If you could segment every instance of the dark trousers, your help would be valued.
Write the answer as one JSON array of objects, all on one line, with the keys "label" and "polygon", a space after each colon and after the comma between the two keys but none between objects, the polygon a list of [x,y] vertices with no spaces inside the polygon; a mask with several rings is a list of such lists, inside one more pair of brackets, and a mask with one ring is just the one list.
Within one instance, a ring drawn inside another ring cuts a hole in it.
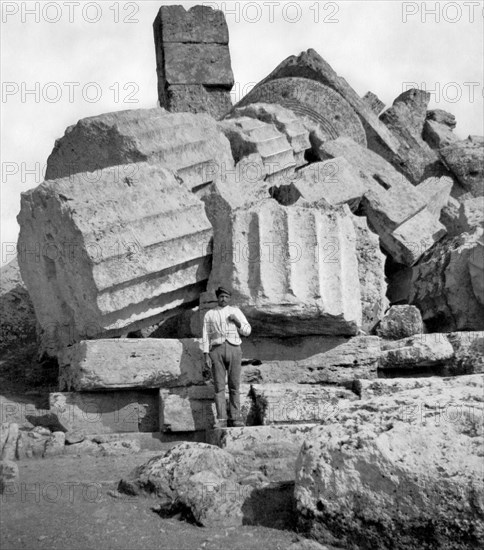
[{"label": "dark trousers", "polygon": [[242,356],[241,347],[232,345],[225,341],[224,343],[213,348],[210,352],[210,356],[212,363],[212,370],[215,393],[215,402],[218,419],[226,419],[227,415],[225,397],[225,385],[226,375],[228,375],[229,399],[229,412],[231,420],[236,420],[240,419],[240,395],[239,391],[240,387],[241,363]]}]

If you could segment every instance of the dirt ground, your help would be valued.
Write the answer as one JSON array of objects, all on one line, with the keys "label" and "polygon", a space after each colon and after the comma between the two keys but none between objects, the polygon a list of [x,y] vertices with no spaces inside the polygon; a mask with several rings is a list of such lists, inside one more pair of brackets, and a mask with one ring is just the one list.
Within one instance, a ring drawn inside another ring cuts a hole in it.
[{"label": "dirt ground", "polygon": [[[282,490],[267,491],[253,504],[257,507],[261,525],[222,529],[201,528],[178,518],[163,519],[151,509],[156,506],[156,499],[140,497],[118,496],[115,490],[120,479],[137,466],[163,451],[159,450],[120,456],[64,456],[19,461],[19,480],[8,487],[0,498],[0,546],[1,550],[27,549],[32,550],[73,550],[108,549],[117,550],[156,549],[183,550],[187,549],[268,550],[284,549],[301,539],[294,531],[294,517],[290,495],[293,487],[289,484]],[[2,402],[1,421],[21,421],[22,411],[26,406],[47,407],[48,391],[55,391],[55,372],[29,367],[35,347],[11,353],[0,356],[0,382]],[[175,443],[165,443],[167,449]]]}]

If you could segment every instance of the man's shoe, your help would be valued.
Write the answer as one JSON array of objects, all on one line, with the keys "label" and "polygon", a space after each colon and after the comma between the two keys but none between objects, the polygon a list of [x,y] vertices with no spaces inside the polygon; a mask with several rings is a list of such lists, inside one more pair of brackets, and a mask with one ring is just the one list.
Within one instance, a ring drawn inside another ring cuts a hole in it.
[{"label": "man's shoe", "polygon": [[217,419],[213,426],[213,429],[220,429],[227,428],[227,420],[225,419]]},{"label": "man's shoe", "polygon": [[236,428],[238,428],[245,427],[245,423],[241,420],[236,420],[232,422],[232,426]]}]

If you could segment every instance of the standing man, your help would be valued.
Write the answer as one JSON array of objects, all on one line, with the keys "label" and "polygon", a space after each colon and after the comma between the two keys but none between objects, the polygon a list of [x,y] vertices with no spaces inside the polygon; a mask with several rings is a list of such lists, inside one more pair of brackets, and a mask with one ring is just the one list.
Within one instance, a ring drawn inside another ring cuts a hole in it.
[{"label": "standing man", "polygon": [[215,399],[217,418],[214,428],[227,428],[227,416],[225,398],[225,380],[228,373],[229,401],[229,410],[230,418],[234,427],[240,427],[244,426],[240,413],[240,393],[239,395],[242,356],[240,335],[249,336],[251,332],[251,327],[246,318],[239,308],[230,306],[231,292],[223,287],[219,287],[215,292],[218,304],[216,308],[208,311],[205,315],[203,325],[203,347],[205,366],[212,369],[215,392]]}]

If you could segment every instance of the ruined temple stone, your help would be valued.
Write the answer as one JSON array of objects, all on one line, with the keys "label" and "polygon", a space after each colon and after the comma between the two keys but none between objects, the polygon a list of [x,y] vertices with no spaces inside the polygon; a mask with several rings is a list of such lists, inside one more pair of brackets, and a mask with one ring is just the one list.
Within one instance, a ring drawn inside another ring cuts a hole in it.
[{"label": "ruined temple stone", "polygon": [[2,423],[1,428],[0,455],[0,460],[13,461],[16,459],[16,455],[17,441],[19,437],[19,427],[17,423]]},{"label": "ruined temple stone", "polygon": [[445,166],[441,163],[439,155],[423,140],[422,136],[428,104],[430,99],[430,93],[417,89],[410,89],[398,96],[394,101],[392,106],[379,116],[380,120],[392,131],[400,143],[399,154],[402,158],[401,170],[412,183],[416,184],[429,177],[435,175],[439,176],[447,173]]},{"label": "ruined temple stone", "polygon": [[484,196],[464,200],[460,203],[458,225],[460,232],[472,232],[477,227],[484,227]]},{"label": "ruined temple stone", "polygon": [[107,388],[112,391],[105,391],[59,392],[49,393],[49,405],[51,412],[56,414],[63,427],[67,424],[70,428],[66,432],[66,440],[71,440],[73,433],[92,434],[99,434],[123,432],[151,432],[159,430],[158,413],[158,398],[156,390],[152,391],[117,391],[113,392],[111,388]]},{"label": "ruined temple stone", "polygon": [[343,343],[328,350],[297,361],[282,360],[278,361],[264,361],[259,365],[246,366],[242,371],[242,382],[249,384],[295,383],[300,384],[333,384],[351,387],[354,381],[359,378],[376,378],[379,359],[381,353],[380,338],[376,336],[359,336],[350,339]]},{"label": "ruined temple stone", "polygon": [[182,386],[194,384],[203,384],[201,368],[203,358],[199,341],[192,339],[175,340],[165,339],[106,339],[102,340],[84,341],[64,349],[59,356],[59,379],[60,389],[83,391],[108,389],[151,388]]},{"label": "ruined temple stone", "polygon": [[420,334],[394,341],[384,341],[381,345],[381,353],[379,363],[379,369],[384,370],[412,370],[433,367],[443,366],[453,359],[454,355],[454,349],[444,334],[435,333],[430,335]]},{"label": "ruined temple stone", "polygon": [[456,199],[450,196],[447,204],[442,208],[439,222],[440,221],[446,228],[447,232],[450,237],[458,235],[462,232],[459,223],[460,205],[461,203]]},{"label": "ruined temple stone", "polygon": [[408,377],[400,378],[381,378],[369,380],[365,379],[357,380],[354,385],[354,390],[363,400],[381,397],[386,397],[390,395],[404,391],[429,387],[438,388],[445,388],[447,379],[443,378],[429,377],[407,378]]},{"label": "ruined temple stone", "polygon": [[472,254],[469,258],[469,273],[474,294],[479,303],[484,306],[484,239],[481,238],[477,243]]},{"label": "ruined temple stone", "polygon": [[137,164],[132,177],[120,177],[116,168],[106,168],[95,182],[84,182],[81,174],[53,181],[46,181],[36,188],[22,194],[21,209],[18,219],[20,225],[19,250],[34,250],[38,253],[19,253],[19,263],[22,276],[29,290],[41,328],[42,348],[53,355],[65,345],[85,339],[123,335],[133,330],[152,325],[194,304],[205,287],[210,268],[210,252],[208,246],[212,233],[212,228],[205,212],[203,203],[185,188],[169,170],[147,164]]},{"label": "ruined temple stone", "polygon": [[288,185],[280,187],[274,194],[274,198],[284,205],[294,204],[300,197],[309,202],[316,202],[323,200],[334,206],[344,204],[348,204],[353,212],[357,208],[366,189],[361,180],[346,159],[341,156],[327,161],[312,163],[296,172],[295,178]]},{"label": "ruined temple stone", "polygon": [[370,91],[368,91],[362,98],[376,115],[378,115],[382,112],[385,107],[385,103],[382,101],[380,99],[377,95]]},{"label": "ruined temple stone", "polygon": [[386,339],[397,340],[418,334],[422,334],[424,328],[421,314],[417,307],[406,305],[394,305],[387,311],[381,320],[377,332],[379,336]]},{"label": "ruined temple stone", "polygon": [[153,24],[158,78],[158,98],[161,106],[173,112],[189,111],[195,113],[203,112],[219,118],[231,108],[230,91],[234,83],[228,44],[229,40],[228,29],[223,12],[206,6],[194,6],[187,11],[181,6],[162,6]]},{"label": "ruined temple stone", "polygon": [[206,527],[228,527],[242,524],[242,488],[237,481],[236,464],[232,455],[222,449],[203,443],[192,443],[184,442],[175,446],[160,456],[154,457],[144,464],[138,467],[119,483],[118,490],[131,495],[143,494],[157,497],[161,509],[166,513],[177,513],[188,509],[199,524]]},{"label": "ruined temple stone", "polygon": [[278,130],[274,124],[269,124],[254,118],[246,117],[230,118],[219,123],[219,127],[230,142],[233,157],[236,163],[251,155],[258,155],[262,160],[263,172],[259,174],[257,179],[273,181],[290,179],[296,166],[294,152],[285,135]]},{"label": "ruined temple stone", "polygon": [[217,176],[219,172],[213,168],[222,163],[229,169],[233,164],[229,143],[218,128],[215,120],[206,114],[170,113],[164,109],[157,108],[114,112],[81,119],[76,125],[68,127],[64,136],[56,141],[55,146],[47,161],[46,180],[68,177],[81,172],[78,185],[84,186],[103,180],[103,169],[111,166],[116,168],[115,172],[118,180],[130,179],[135,181],[138,173],[138,163],[147,162],[151,164],[158,164],[175,172],[189,190],[197,190],[209,185]]},{"label": "ruined temple stone", "polygon": [[56,431],[58,432],[53,432],[49,439],[47,441],[45,447],[43,458],[59,455],[64,453],[65,439],[65,433],[61,431]]},{"label": "ruined temple stone", "polygon": [[451,129],[454,129],[456,127],[456,123],[455,116],[452,114],[440,109],[431,110],[427,111],[426,116],[426,120],[436,122],[447,126]]},{"label": "ruined temple stone", "polygon": [[[394,166],[397,170],[405,174],[405,162],[407,156],[405,150],[400,153],[401,143],[397,138],[372,110],[365,100],[361,98],[345,79],[337,75],[331,66],[313,49],[309,49],[298,56],[291,56],[285,60],[254,89],[256,90],[269,81],[283,78],[294,77],[309,79],[316,81],[334,90],[350,105],[361,121],[366,135],[366,142],[369,149],[379,154]],[[348,135],[346,132],[340,135]]]},{"label": "ruined temple stone", "polygon": [[300,119],[292,111],[277,104],[263,103],[254,103],[243,107],[236,108],[229,114],[229,118],[250,117],[275,126],[278,131],[285,135],[293,150],[296,167],[299,167],[307,163],[305,159],[305,153],[312,148],[309,138],[309,133]]},{"label": "ruined temple stone", "polygon": [[352,391],[334,386],[311,385],[307,384],[285,383],[277,384],[255,384],[250,386],[250,395],[253,401],[253,408],[251,412],[255,418],[257,424],[298,423],[323,422],[333,415],[335,409],[347,400],[353,401],[358,398]]},{"label": "ruined temple stone", "polygon": [[465,190],[471,192],[474,197],[484,196],[484,137],[480,136],[470,136],[465,140],[459,141],[442,148],[440,152],[446,165],[454,175]]},{"label": "ruined temple stone", "polygon": [[368,541],[368,548],[404,550],[421,548],[430,543],[437,548],[455,548],[455,541],[462,541],[461,548],[480,547],[484,540],[484,516],[482,476],[482,429],[483,395],[482,376],[451,378],[442,389],[442,382],[363,401],[353,402],[336,412],[333,422],[314,428],[302,447],[297,461],[295,495],[300,529],[320,542],[346,548],[361,548],[361,541]]},{"label": "ruined temple stone", "polygon": [[427,201],[426,208],[435,216],[437,220],[440,220],[441,212],[444,207],[448,204],[450,198],[450,194],[453,186],[453,182],[451,178],[447,177],[431,177],[423,181],[416,187],[418,191],[424,195]]},{"label": "ruined temple stone", "polygon": [[161,431],[172,432],[185,432],[211,429],[216,419],[216,413],[214,399],[215,396],[213,384],[200,386],[191,386],[183,388],[163,388],[159,390],[159,423]]},{"label": "ruined temple stone", "polygon": [[280,335],[349,335],[356,334],[361,323],[361,300],[356,249],[356,236],[348,207],[331,207],[320,204],[312,207],[283,207],[270,198],[249,206],[240,208],[220,216],[214,228],[213,264],[208,288],[211,292],[223,282],[232,289],[234,302],[240,306],[251,323],[254,332],[261,336]]},{"label": "ruined temple stone", "polygon": [[19,479],[19,473],[18,464],[17,464],[11,460],[1,459],[0,462],[0,494],[3,494],[8,488],[10,484],[13,484],[15,492],[18,490],[17,486]]},{"label": "ruined temple stone", "polygon": [[470,272],[470,263],[482,243],[483,235],[483,229],[478,227],[471,233],[464,233],[458,236],[444,239],[441,243],[436,244],[413,268],[413,274],[409,300],[411,304],[416,305],[422,313],[423,319],[430,331],[482,330],[484,326],[484,307],[478,300],[475,295]]},{"label": "ruined temple stone", "polygon": [[446,366],[445,373],[450,376],[484,373],[484,332],[480,331],[467,331],[465,332],[460,332],[446,333],[446,337],[453,347],[454,351],[454,356],[451,362]]},{"label": "ruined temple stone", "polygon": [[253,89],[236,105],[235,109],[254,103],[276,103],[292,111],[304,121],[307,128],[321,140],[335,139],[340,135],[350,137],[363,146],[366,146],[366,136],[360,121],[354,111],[344,98],[329,87],[319,82],[305,78],[291,77],[287,78],[266,79],[260,83]]},{"label": "ruined temple stone", "polygon": [[423,130],[422,137],[427,144],[434,150],[438,150],[460,140],[448,125],[439,123],[434,120],[426,119]]},{"label": "ruined temple stone", "polygon": [[20,346],[35,342],[36,336],[36,318],[32,302],[27,289],[21,277],[17,257],[0,268],[0,308],[1,312],[0,319],[0,352],[13,346]]},{"label": "ruined temple stone", "polygon": [[385,264],[386,258],[380,249],[380,242],[378,236],[369,229],[367,221],[365,217],[353,216],[353,222],[355,227],[356,237],[356,245],[358,264],[358,272],[360,284],[362,309],[362,330],[369,334],[381,318],[389,305],[389,302],[386,295],[387,291],[387,282],[385,274]]},{"label": "ruined temple stone", "polygon": [[358,174],[367,190],[362,200],[362,206],[371,228],[379,235],[382,245],[397,262],[407,265],[412,265],[437,241],[445,235],[445,229],[426,207],[427,199],[383,158],[369,150],[364,148],[347,138],[337,138],[339,139],[321,144],[318,151],[321,158],[334,158],[342,156],[350,163]]}]

